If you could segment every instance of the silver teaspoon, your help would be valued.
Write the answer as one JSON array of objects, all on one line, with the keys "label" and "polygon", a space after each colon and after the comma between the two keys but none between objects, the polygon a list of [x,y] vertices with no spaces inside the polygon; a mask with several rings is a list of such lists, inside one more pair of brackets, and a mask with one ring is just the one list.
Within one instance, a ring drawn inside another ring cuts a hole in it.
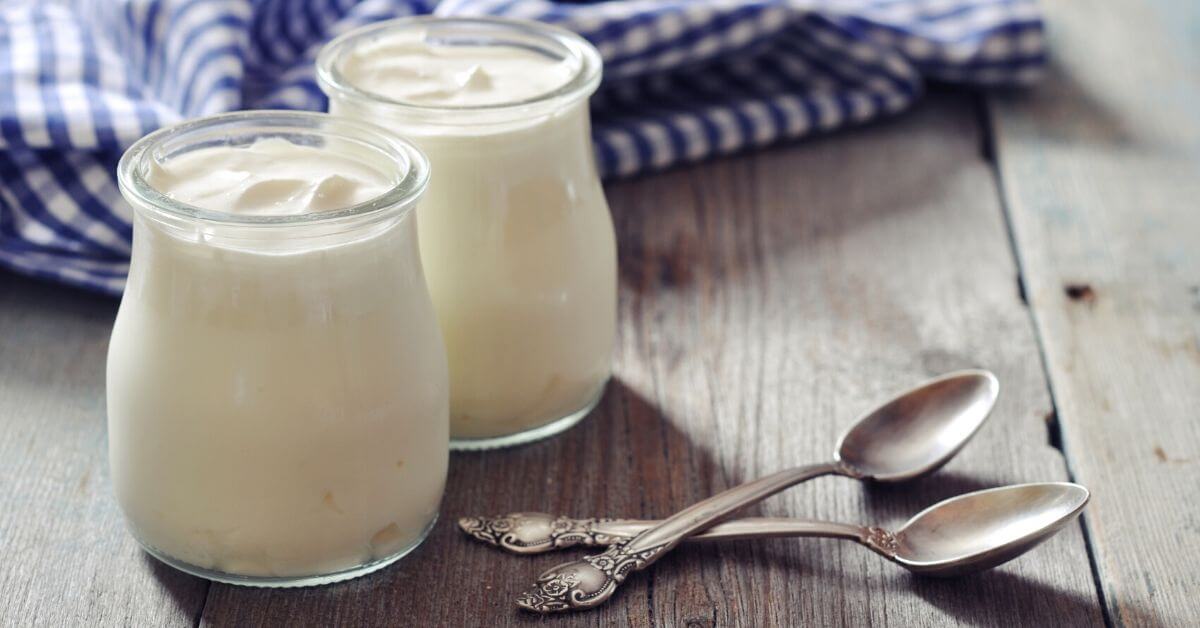
[{"label": "silver teaspoon", "polygon": [[685,539],[735,511],[809,479],[830,474],[887,482],[905,481],[935,471],[953,457],[975,433],[993,408],[999,389],[997,378],[987,371],[971,370],[947,374],[906,392],[861,417],[839,440],[832,462],[792,468],[737,486],[690,506],[627,541],[610,546],[605,552],[555,567],[543,573],[530,590],[517,597],[518,606],[538,613],[590,609],[609,599],[628,574],[648,567]]},{"label": "silver teaspoon", "polygon": [[[1088,490],[1079,485],[1067,483],[1037,483],[987,489],[950,498],[925,509],[894,533],[881,528],[787,518],[744,518],[720,523],[686,540],[703,541],[792,537],[827,537],[854,540],[913,572],[933,576],[953,576],[985,570],[1017,557],[1062,529],[1079,515],[1089,498]],[[476,538],[519,554],[539,553],[580,545],[606,546],[625,541],[660,523],[656,521],[585,519],[573,519],[540,513],[518,513],[494,519],[462,519],[459,524]],[[508,531],[497,535],[496,528]]]}]

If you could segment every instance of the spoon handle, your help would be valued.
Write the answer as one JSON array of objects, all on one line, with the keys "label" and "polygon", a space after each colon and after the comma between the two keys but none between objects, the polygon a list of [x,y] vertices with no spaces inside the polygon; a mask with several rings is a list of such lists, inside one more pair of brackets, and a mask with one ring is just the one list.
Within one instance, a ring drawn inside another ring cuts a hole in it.
[{"label": "spoon handle", "polygon": [[[868,529],[855,525],[790,518],[761,518],[757,517],[732,520],[717,524],[698,534],[685,538],[686,541],[706,541],[772,538],[821,537],[861,540]],[[609,520],[596,522],[589,527],[597,545],[606,546],[624,541],[660,523],[654,520]]]},{"label": "spoon handle", "polygon": [[710,526],[721,519],[740,509],[758,502],[789,487],[813,478],[839,472],[840,466],[834,463],[825,463],[784,470],[726,490],[714,496],[696,503],[638,534],[624,546],[624,552],[639,557],[634,570],[644,569],[687,537]]},{"label": "spoon handle", "polygon": [[[894,557],[897,541],[894,534],[882,528],[861,526],[841,523],[790,518],[745,518],[719,523],[698,534],[685,538],[689,542],[757,539],[770,538],[831,538],[853,540],[889,558]],[[602,520],[588,526],[594,540],[591,544],[605,546],[619,543],[660,523],[652,520]],[[545,547],[549,551],[558,547]]]}]

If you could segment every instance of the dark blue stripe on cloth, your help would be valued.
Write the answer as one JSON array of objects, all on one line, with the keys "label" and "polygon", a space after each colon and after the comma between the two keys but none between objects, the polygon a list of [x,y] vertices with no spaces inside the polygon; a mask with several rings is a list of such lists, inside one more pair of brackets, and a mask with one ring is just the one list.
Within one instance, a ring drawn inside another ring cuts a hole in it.
[{"label": "dark blue stripe on cloth", "polygon": [[54,48],[54,35],[50,21],[46,19],[38,19],[35,23],[39,65],[38,69],[37,86],[44,110],[44,121],[53,146],[69,146],[73,144],[70,138],[68,124],[58,92],[57,69],[58,61]]},{"label": "dark blue stripe on cloth", "polygon": [[[202,76],[207,66],[213,63],[227,59],[239,60],[241,47],[237,44],[226,44],[208,50],[197,60],[196,70],[189,78],[183,92],[183,97],[180,107],[182,111],[189,114],[193,114],[192,104],[195,100],[196,81]],[[236,89],[240,86],[240,77],[234,77],[226,75],[219,78],[214,85],[214,89],[223,85],[228,85]],[[202,104],[212,94],[212,87],[204,95],[204,99],[199,100]]]},{"label": "dark blue stripe on cloth", "polygon": [[[229,29],[231,36],[238,31],[233,29],[242,29],[246,27],[246,21],[238,15],[226,13],[217,16],[197,25],[187,32],[180,45],[181,57],[196,46],[199,39],[214,29]],[[191,87],[196,75],[201,69],[201,61],[197,61],[194,65],[194,70],[189,76],[185,77],[180,73],[172,74],[171,80],[162,87],[159,93],[166,93],[171,89],[176,90],[175,97],[181,111],[188,111],[187,107],[182,104]],[[241,44],[233,44],[240,56],[243,50]],[[180,82],[183,78],[187,78],[187,83]]]},{"label": "dark blue stripe on cloth", "polygon": [[[154,27],[164,3],[160,2],[153,2],[146,5],[146,12],[142,22],[138,25],[138,18],[131,13],[131,25],[140,30],[142,44],[139,50],[139,56],[146,69],[141,78],[148,78],[153,71],[153,66],[148,62],[150,58],[150,52],[154,44],[155,31]],[[130,2],[131,8],[134,3]]]},{"label": "dark blue stripe on cloth", "polygon": [[[0,90],[0,134],[3,138],[6,146],[24,146],[26,142],[21,123],[20,111],[17,107],[15,85],[20,79],[16,72],[12,57],[15,44],[12,32],[7,28],[2,32],[4,40],[0,40],[0,80],[5,84],[5,88]],[[5,173],[0,169],[0,176]]]},{"label": "dark blue stripe on cloth", "polygon": [[283,64],[288,64],[300,57],[308,46],[310,35],[304,28],[304,21],[298,18],[302,10],[301,4],[309,0],[287,0],[275,6],[279,9],[269,19],[267,23],[275,26],[274,31],[282,42],[289,47],[290,56],[283,60]]},{"label": "dark blue stripe on cloth", "polygon": [[616,172],[618,159],[615,151],[612,146],[603,139],[603,133],[602,128],[598,127],[591,132],[593,136],[598,169],[602,175],[610,175]]},{"label": "dark blue stripe on cloth", "polygon": [[98,56],[95,39],[90,30],[86,28],[80,28],[86,49],[82,54],[82,78],[85,86],[91,86],[92,90],[86,91],[91,95],[88,99],[90,113],[99,148],[106,149],[116,149],[118,144],[113,127],[113,119],[107,104],[101,87],[100,70],[100,60]]},{"label": "dark blue stripe on cloth", "polygon": [[256,3],[254,13],[252,18],[249,36],[254,48],[261,56],[266,65],[280,66],[288,61],[277,56],[277,52],[274,46],[275,41],[267,36],[268,24],[277,24],[274,20],[275,8],[281,0],[260,0]]}]

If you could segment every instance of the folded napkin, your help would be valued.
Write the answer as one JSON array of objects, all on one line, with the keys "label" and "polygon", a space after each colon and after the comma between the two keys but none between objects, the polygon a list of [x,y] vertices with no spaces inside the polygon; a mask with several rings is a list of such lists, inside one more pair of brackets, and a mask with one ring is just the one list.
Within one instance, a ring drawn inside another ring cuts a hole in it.
[{"label": "folded napkin", "polygon": [[313,60],[324,41],[365,23],[412,14],[512,16],[555,23],[582,34],[597,46],[605,59],[605,81],[593,100],[595,151],[604,177],[623,176],[855,124],[904,109],[918,97],[926,79],[973,85],[1021,84],[1036,79],[1046,57],[1039,11],[1032,0],[621,0],[567,3],[542,0],[87,0],[9,0],[0,7],[0,263],[21,272],[112,294],[122,291],[130,248],[131,211],[117,192],[114,168],[123,150],[146,132],[184,119],[244,108],[324,109],[325,100],[313,81]]}]

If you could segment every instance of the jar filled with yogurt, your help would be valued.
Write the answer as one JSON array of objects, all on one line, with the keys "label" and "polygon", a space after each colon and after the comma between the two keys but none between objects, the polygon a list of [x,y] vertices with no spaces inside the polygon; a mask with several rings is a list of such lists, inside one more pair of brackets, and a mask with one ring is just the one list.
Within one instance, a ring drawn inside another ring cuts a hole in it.
[{"label": "jar filled with yogurt", "polygon": [[318,79],[334,114],[371,121],[412,139],[430,158],[432,177],[420,213],[419,234],[424,268],[446,344],[450,369],[451,448],[474,449],[521,443],[554,434],[575,424],[595,406],[609,377],[616,324],[616,248],[611,217],[594,164],[587,99],[600,82],[601,59],[593,46],[569,31],[534,22],[494,19],[405,18],[361,28],[327,44],[317,62]]},{"label": "jar filled with yogurt", "polygon": [[121,191],[134,209],[134,241],[128,282],[111,337],[106,373],[110,460],[115,493],[134,535],[151,554],[179,569],[216,581],[264,586],[320,584],[360,576],[397,560],[422,542],[438,514],[448,463],[448,387],[446,358],[421,266],[414,209],[428,181],[427,160],[411,144],[366,123],[313,113],[247,112],[200,119],[150,134],[128,150],[117,167]]}]

